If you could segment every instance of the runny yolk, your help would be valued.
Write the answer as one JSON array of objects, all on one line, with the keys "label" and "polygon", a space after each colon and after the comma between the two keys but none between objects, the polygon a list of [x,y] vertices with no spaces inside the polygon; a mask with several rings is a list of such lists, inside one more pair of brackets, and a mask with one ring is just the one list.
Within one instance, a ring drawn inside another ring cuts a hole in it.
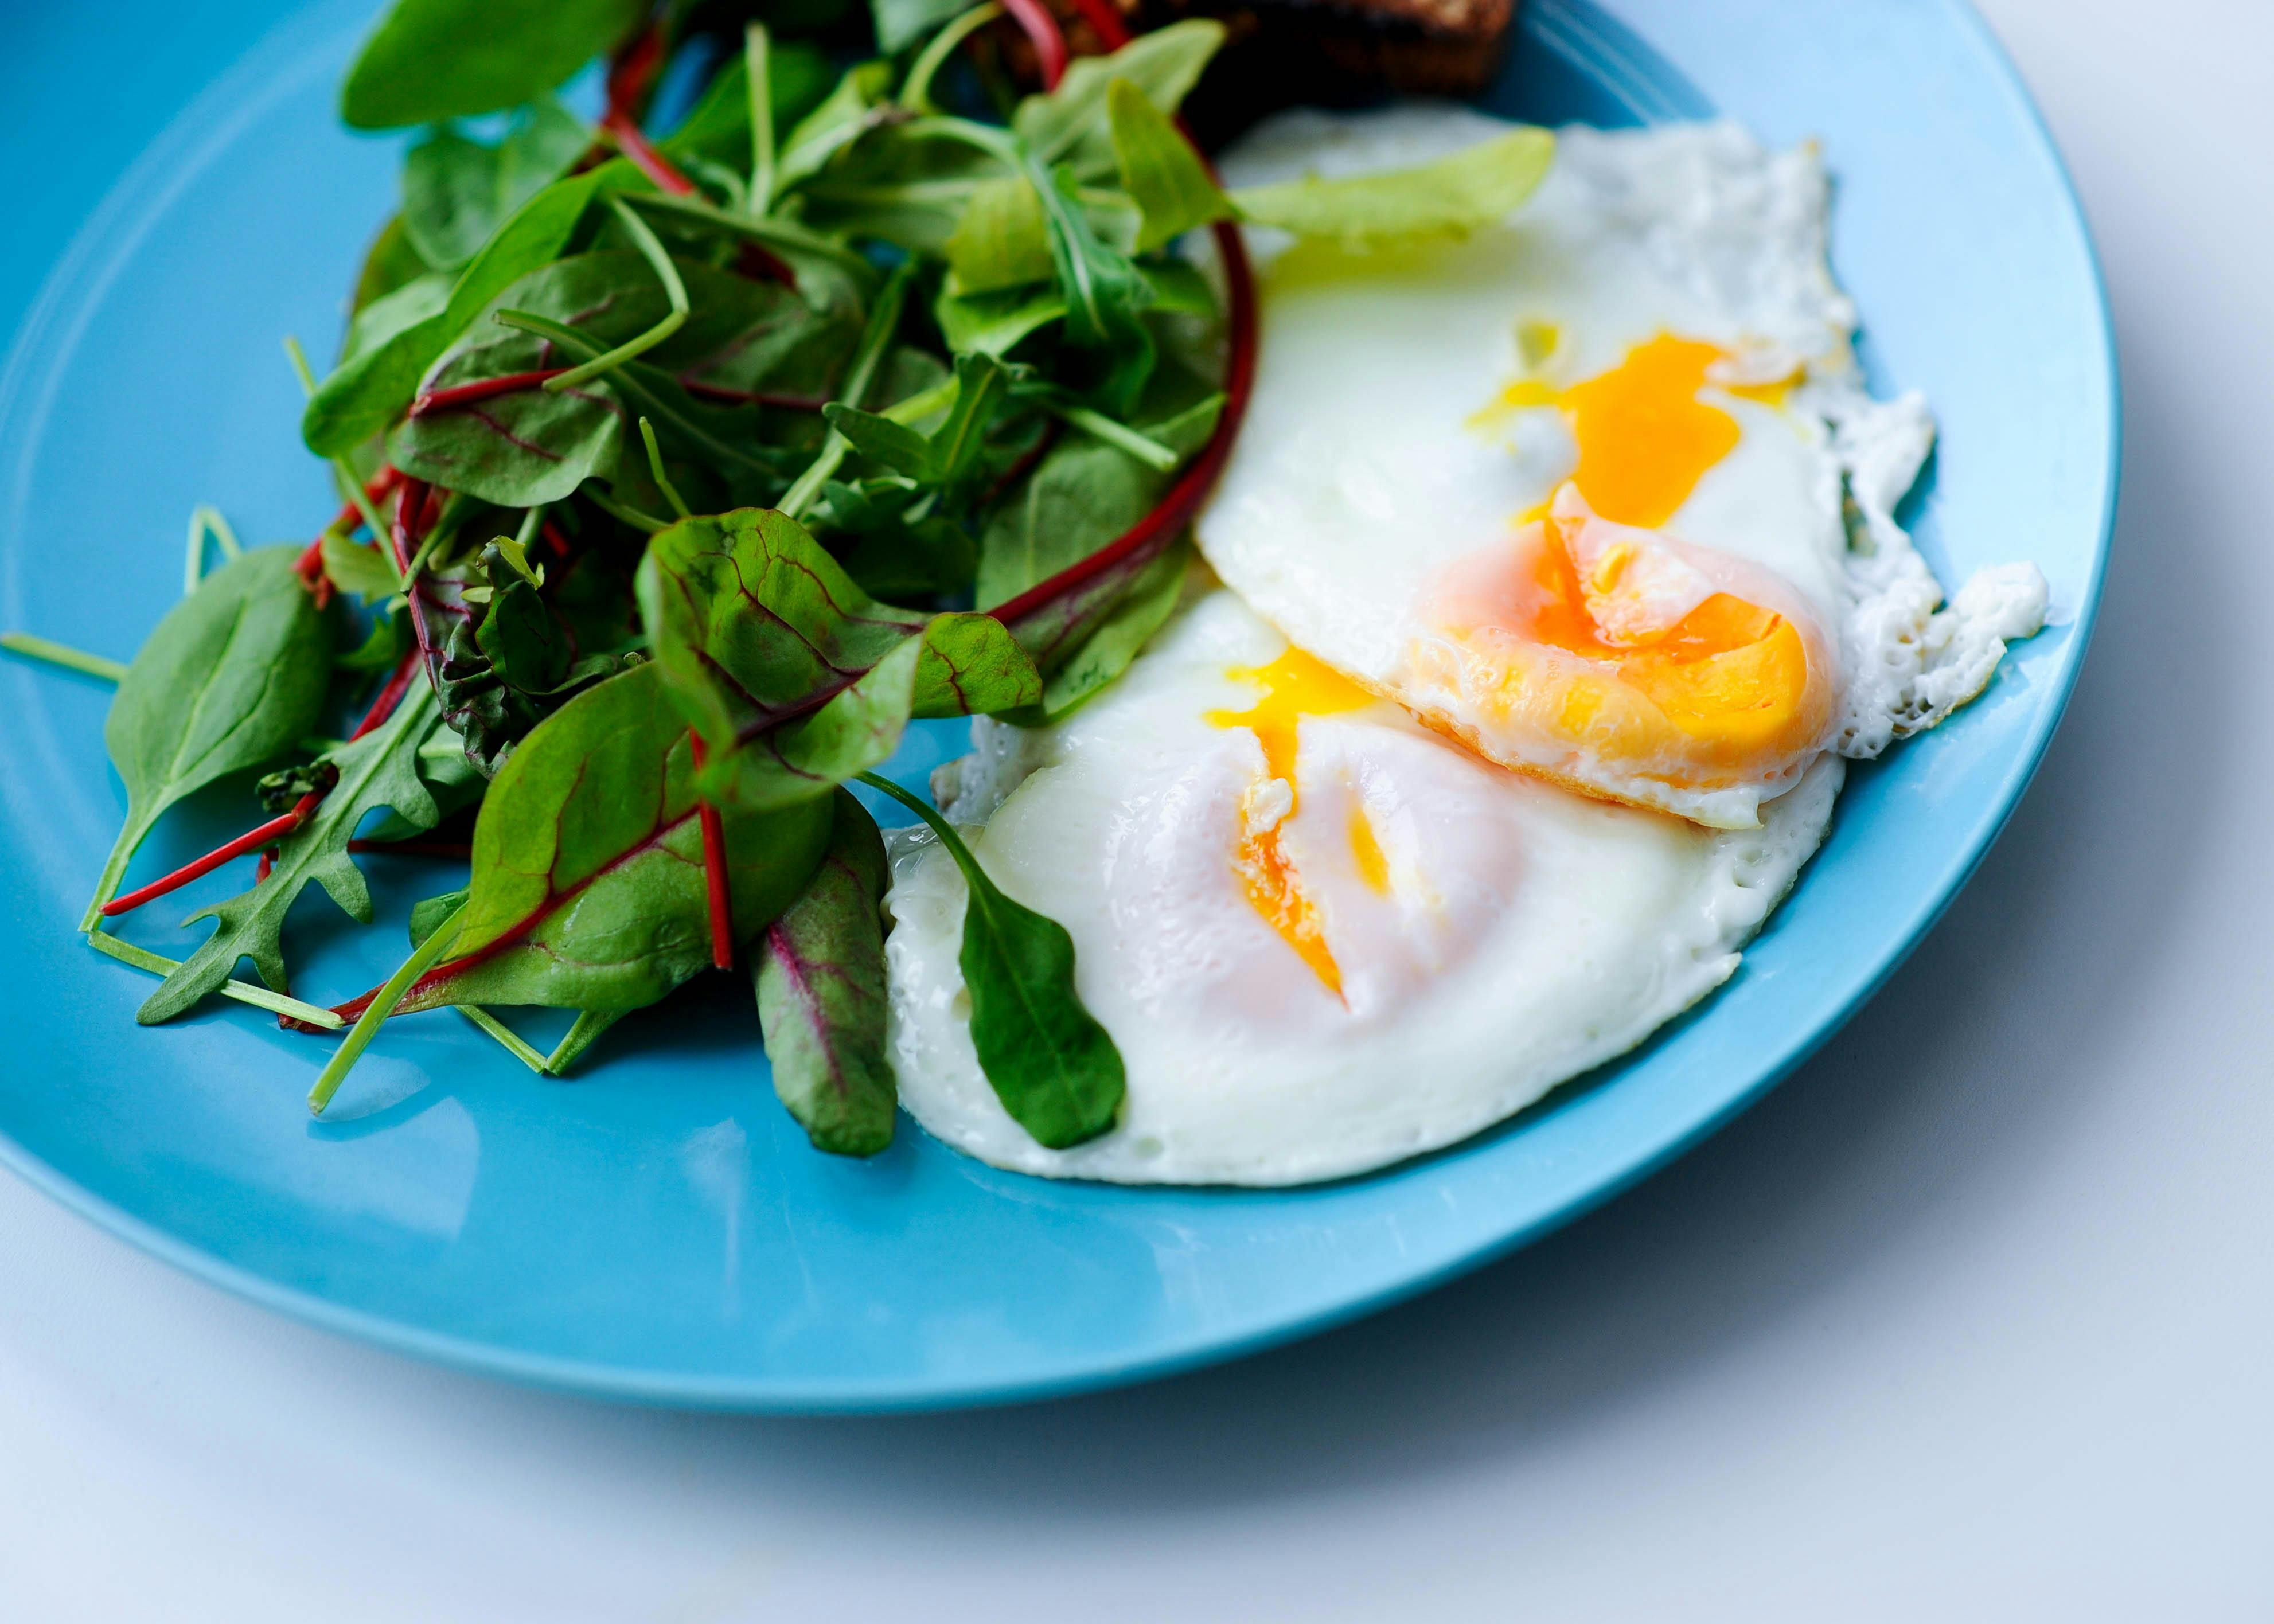
[{"label": "runny yolk", "polygon": [[[1231,677],[1259,690],[1257,701],[1249,710],[1209,711],[1205,718],[1216,726],[1246,728],[1254,733],[1265,756],[1265,777],[1243,801],[1243,833],[1232,861],[1252,905],[1337,997],[1341,997],[1341,974],[1326,941],[1317,907],[1302,889],[1299,874],[1284,850],[1280,833],[1298,809],[1295,771],[1301,718],[1349,712],[1375,703],[1374,696],[1310,655],[1291,647],[1267,666],[1234,668]],[[1352,839],[1360,874],[1379,891],[1387,882],[1386,866],[1361,808],[1353,814]],[[1286,786],[1284,807],[1274,807],[1261,798],[1276,781]]]},{"label": "runny yolk", "polygon": [[[1711,367],[1728,355],[1714,344],[1662,335],[1632,349],[1616,367],[1563,389],[1538,380],[1521,380],[1503,390],[1495,405],[1503,409],[1555,405],[1567,412],[1581,454],[1574,479],[1593,512],[1613,522],[1641,528],[1663,527],[1687,500],[1705,473],[1737,447],[1741,426],[1728,412],[1698,399]],[[1732,386],[1725,392],[1772,404],[1781,402],[1788,384]]]}]

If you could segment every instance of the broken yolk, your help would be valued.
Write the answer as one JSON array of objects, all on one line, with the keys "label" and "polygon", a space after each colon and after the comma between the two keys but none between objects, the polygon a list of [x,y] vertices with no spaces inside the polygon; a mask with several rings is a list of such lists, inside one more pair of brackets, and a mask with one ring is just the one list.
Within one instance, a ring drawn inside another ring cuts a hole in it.
[{"label": "broken yolk", "polygon": [[[1211,711],[1205,718],[1216,726],[1246,728],[1254,733],[1265,756],[1265,778],[1242,799],[1243,834],[1231,859],[1252,905],[1337,997],[1341,997],[1341,974],[1326,941],[1317,908],[1302,887],[1299,872],[1284,851],[1280,831],[1298,810],[1295,770],[1301,718],[1359,710],[1375,703],[1374,696],[1305,651],[1291,648],[1267,666],[1234,669],[1231,677],[1259,690],[1258,701],[1246,711]],[[1387,866],[1362,808],[1353,810],[1351,841],[1360,874],[1378,891],[1387,888]]]},{"label": "broken yolk", "polygon": [[[1633,556],[1623,548],[1614,548],[1598,560],[1591,579],[1583,582],[1561,526],[1550,522],[1532,560],[1531,612],[1524,624],[1509,628],[1528,640],[1616,666],[1618,680],[1646,697],[1675,728],[1721,762],[1736,763],[1773,748],[1798,720],[1809,677],[1806,650],[1798,630],[1783,616],[1726,592],[1713,593],[1668,628],[1632,637],[1616,638],[1605,632],[1588,604],[1589,587],[1599,596],[1615,594]],[[1567,730],[1583,735],[1600,723],[1603,706],[1590,685],[1580,685],[1565,695],[1563,722]]]}]

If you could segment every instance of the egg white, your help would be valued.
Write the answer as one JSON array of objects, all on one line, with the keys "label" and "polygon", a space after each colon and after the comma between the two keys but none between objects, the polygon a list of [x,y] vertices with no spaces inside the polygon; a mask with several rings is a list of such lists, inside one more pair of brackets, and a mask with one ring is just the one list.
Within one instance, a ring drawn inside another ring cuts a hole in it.
[{"label": "egg white", "polygon": [[[1356,1173],[1460,1140],[1628,1049],[1720,984],[1822,838],[1841,771],[1827,758],[1750,832],[1713,832],[1670,816],[1582,798],[1480,761],[1386,703],[1302,719],[1293,785],[1269,786],[1257,734],[1223,718],[1255,702],[1240,672],[1270,665],[1287,643],[1226,591],[1190,601],[1119,685],[1062,724],[1031,733],[985,722],[945,802],[990,875],[1013,898],[1063,923],[1075,942],[1080,996],[1116,1041],[1128,1070],[1126,1109],[1112,1132],[1064,1153],[1042,1148],[1006,1115],[975,1061],[958,960],[966,888],[944,849],[916,831],[895,835],[889,915],[890,1045],[905,1105],[933,1135],[984,1162],[1031,1173],[1135,1183],[1287,1184]],[[1300,796],[1280,831],[1341,971],[1339,997],[1257,912],[1231,861],[1259,790]],[[1372,881],[1350,832],[1361,815],[1379,846]]]},{"label": "egg white", "polygon": [[[1548,178],[1510,221],[1465,237],[1365,255],[1337,255],[1252,230],[1262,303],[1256,387],[1231,463],[1195,529],[1201,548],[1224,582],[1299,645],[1495,759],[1600,794],[1724,827],[1746,827],[1826,749],[1864,757],[1946,715],[1987,683],[2008,639],[2032,632],[2044,614],[2044,579],[2029,565],[1989,573],[1939,613],[1942,593],[1893,515],[1932,446],[1933,421],[1917,395],[1880,403],[1864,391],[1850,346],[1856,316],[1826,269],[1827,179],[1813,147],[1769,153],[1734,124],[1719,123],[1610,132],[1565,129]],[[1513,380],[1532,376],[1569,386],[1599,376],[1663,335],[1713,345],[1725,354],[1698,398],[1735,419],[1740,435],[1659,529],[1683,545],[1723,556],[1759,581],[1810,646],[1806,729],[1729,767],[1687,777],[1606,754],[1596,741],[1515,731],[1490,703],[1497,671],[1449,675],[1434,610],[1449,572],[1508,547],[1518,515],[1545,509],[1570,478],[1580,454],[1564,415],[1551,404],[1487,410]],[[1302,110],[1266,122],[1222,160],[1233,185],[1374,170],[1456,151],[1505,127],[1465,107],[1413,102],[1354,116]],[[1730,389],[1788,380],[1781,398],[1753,398]],[[1545,355],[1526,348],[1542,332],[1553,335]]]}]

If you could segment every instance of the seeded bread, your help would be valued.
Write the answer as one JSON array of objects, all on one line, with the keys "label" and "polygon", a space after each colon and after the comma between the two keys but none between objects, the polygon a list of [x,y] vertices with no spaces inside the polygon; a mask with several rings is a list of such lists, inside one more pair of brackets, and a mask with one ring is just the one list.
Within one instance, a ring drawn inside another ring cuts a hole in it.
[{"label": "seeded bread", "polygon": [[[1188,17],[1214,17],[1228,27],[1228,42],[1187,103],[1186,111],[1205,145],[1215,146],[1267,113],[1295,104],[1345,105],[1387,94],[1459,96],[1480,91],[1495,75],[1504,51],[1517,0],[1111,0],[1134,32],[1143,32]],[[1096,52],[1102,43],[1071,0],[1049,0],[1075,53]],[[1030,76],[1033,59],[1020,41],[1013,49],[1013,66]]]}]

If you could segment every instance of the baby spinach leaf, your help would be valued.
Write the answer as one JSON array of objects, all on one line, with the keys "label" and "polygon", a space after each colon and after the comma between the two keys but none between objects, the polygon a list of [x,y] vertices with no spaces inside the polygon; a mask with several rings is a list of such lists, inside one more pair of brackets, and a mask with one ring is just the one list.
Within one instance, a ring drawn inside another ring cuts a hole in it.
[{"label": "baby spinach leaf", "polygon": [[960,964],[971,1002],[970,1033],[982,1069],[1007,1113],[1047,1149],[1068,1149],[1112,1128],[1126,1094],[1126,1068],[1111,1037],[1082,1004],[1075,983],[1075,953],[1071,937],[1060,924],[1012,900],[991,881],[956,831],[934,810],[891,781],[866,773],[862,780],[916,812],[945,846],[966,881],[967,898]]},{"label": "baby spinach leaf", "polygon": [[696,517],[674,525],[652,539],[636,581],[644,623],[673,701],[702,735],[711,755],[706,784],[732,805],[763,807],[824,796],[835,783],[888,756],[910,718],[1011,710],[1039,700],[1042,679],[1003,626],[986,616],[953,613],[931,616],[877,603],[800,525],[777,511],[742,510],[717,518]]},{"label": "baby spinach leaf", "polygon": [[[449,1004],[526,1004],[614,1011],[648,1005],[712,963],[707,895],[690,739],[652,665],[640,665],[577,695],[531,733],[492,782],[473,831],[472,872],[452,959],[417,983],[401,1006],[404,1011]],[[726,810],[723,820],[734,919],[742,940],[757,934],[801,892],[828,841],[832,815],[825,799],[764,813]]]},{"label": "baby spinach leaf", "polygon": [[105,743],[129,794],[127,816],[105,866],[85,929],[92,929],[99,907],[113,895],[134,851],[165,810],[187,794],[229,774],[267,764],[313,729],[320,712],[332,665],[332,634],[295,568],[298,549],[279,546],[250,551],[210,575],[160,621],[122,679],[105,723]]},{"label": "baby spinach leaf", "polygon": [[1043,201],[1033,182],[1022,175],[988,179],[973,186],[956,229],[943,245],[957,294],[973,295],[1025,286],[1052,278],[1056,267]]},{"label": "baby spinach leaf", "polygon": [[647,11],[646,0],[396,0],[358,52],[342,88],[340,114],[350,127],[366,130],[397,128],[497,111],[519,105],[560,85],[629,33]]},{"label": "baby spinach leaf", "polygon": [[879,49],[894,54],[968,9],[971,0],[871,0],[870,6]]},{"label": "baby spinach leaf", "polygon": [[314,392],[303,415],[303,440],[320,456],[344,455],[384,430],[408,407],[421,375],[515,282],[558,258],[607,173],[606,168],[555,182],[522,206],[460,274],[441,312],[418,321],[341,365]]},{"label": "baby spinach leaf", "polygon": [[408,239],[399,214],[389,218],[370,244],[358,271],[351,299],[351,312],[359,312],[372,303],[432,270],[418,256]]},{"label": "baby spinach leaf", "polygon": [[[976,599],[988,606],[1005,602],[1114,541],[1154,508],[1173,478],[1118,447],[1087,435],[1067,434],[992,512],[982,537]],[[1194,398],[1201,386],[1180,374],[1170,373],[1152,392],[1134,426],[1186,458],[1197,452],[1213,432],[1224,398],[1214,392]]]},{"label": "baby spinach leaf", "polygon": [[1026,726],[1043,726],[1061,719],[1119,678],[1169,618],[1178,604],[1193,552],[1188,542],[1180,537],[1130,580],[1126,590],[1047,679],[1040,703],[1024,711],[1009,713],[1006,719]]},{"label": "baby spinach leaf", "polygon": [[406,155],[403,175],[403,203],[401,218],[410,242],[426,266],[454,271],[471,259],[509,215],[538,192],[566,175],[593,141],[592,131],[549,94],[532,101],[514,129],[495,147],[477,142],[446,126],[437,130]]},{"label": "baby spinach leaf", "polygon": [[963,591],[972,585],[977,560],[976,545],[963,525],[935,512],[911,518],[909,511],[928,502],[928,493],[913,480],[889,474],[850,484],[825,481],[824,506],[814,515],[831,530],[830,550],[862,589],[882,598],[926,597]]},{"label": "baby spinach leaf", "polygon": [[335,530],[325,532],[319,541],[326,575],[336,587],[366,599],[384,598],[400,590],[401,580],[394,560],[375,545],[354,542]]},{"label": "baby spinach leaf", "polygon": [[887,878],[885,848],[874,821],[854,797],[840,790],[833,796],[831,843],[802,893],[766,930],[753,959],[757,1002],[777,1094],[818,1150],[865,1157],[886,1148],[892,1138],[897,1101],[894,1075],[885,1051],[885,974],[881,899]]},{"label": "baby spinach leaf", "polygon": [[336,780],[304,824],[278,841],[276,861],[269,874],[247,892],[192,915],[185,924],[210,916],[218,921],[215,930],[147,999],[136,1016],[142,1024],[157,1024],[183,1012],[229,979],[240,959],[250,957],[263,981],[278,992],[288,990],[281,935],[286,915],[311,881],[320,883],[339,906],[359,922],[369,923],[373,914],[367,884],[348,853],[348,843],[369,813],[388,808],[416,829],[432,828],[440,812],[418,770],[418,746],[440,723],[432,690],[425,683],[413,683],[385,724],[321,758]]},{"label": "baby spinach leaf", "polygon": [[1459,236],[1503,219],[1533,192],[1550,167],[1555,145],[1553,133],[1542,129],[1519,128],[1428,164],[1332,180],[1311,177],[1297,182],[1238,190],[1230,199],[1239,218],[1309,237],[1336,239],[1346,247],[1359,248],[1383,242],[1434,236]]},{"label": "baby spinach leaf", "polygon": [[351,320],[342,351],[341,363],[343,366],[378,349],[403,332],[440,313],[447,306],[454,278],[448,272],[426,272],[362,306]]},{"label": "baby spinach leaf", "polygon": [[1130,82],[1163,112],[1174,113],[1226,37],[1223,25],[1211,20],[1188,19],[1141,35],[1108,56],[1080,57],[1072,63],[1056,90],[1023,101],[1013,116],[1013,127],[1043,166],[1066,162],[1083,182],[1108,179],[1116,172],[1107,108],[1110,86],[1118,79]]},{"label": "baby spinach leaf", "polygon": [[1122,186],[1140,210],[1142,224],[1134,245],[1140,253],[1163,247],[1186,231],[1228,216],[1231,209],[1195,150],[1167,115],[1130,80],[1117,78],[1108,88],[1111,139]]}]

